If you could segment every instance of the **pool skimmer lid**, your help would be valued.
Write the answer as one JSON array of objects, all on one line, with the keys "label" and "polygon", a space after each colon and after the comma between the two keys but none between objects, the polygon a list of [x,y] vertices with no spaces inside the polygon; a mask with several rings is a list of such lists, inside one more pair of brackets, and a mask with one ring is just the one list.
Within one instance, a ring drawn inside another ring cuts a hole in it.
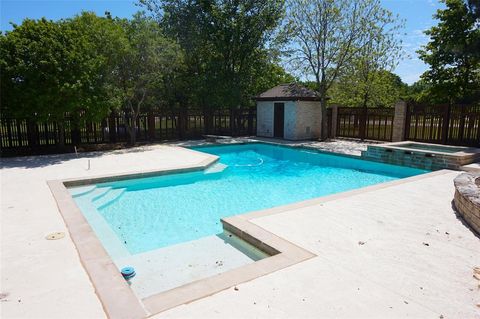
[{"label": "pool skimmer lid", "polygon": [[48,240],[57,240],[65,237],[65,233],[63,232],[55,232],[48,234],[45,238]]}]

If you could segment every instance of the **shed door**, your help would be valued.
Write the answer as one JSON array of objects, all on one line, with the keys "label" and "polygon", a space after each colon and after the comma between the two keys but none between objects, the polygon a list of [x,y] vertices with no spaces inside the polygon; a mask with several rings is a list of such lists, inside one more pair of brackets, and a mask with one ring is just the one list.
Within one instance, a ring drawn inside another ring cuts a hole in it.
[{"label": "shed door", "polygon": [[284,103],[274,103],[274,137],[279,138],[283,138],[284,136]]}]

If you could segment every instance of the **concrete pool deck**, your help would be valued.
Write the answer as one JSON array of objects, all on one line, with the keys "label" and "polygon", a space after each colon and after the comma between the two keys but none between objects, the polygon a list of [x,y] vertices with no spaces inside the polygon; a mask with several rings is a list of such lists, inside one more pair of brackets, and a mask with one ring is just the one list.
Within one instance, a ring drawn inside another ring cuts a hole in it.
[{"label": "concrete pool deck", "polygon": [[[292,209],[272,215],[252,219],[255,224],[317,255],[316,257],[213,295],[159,314],[154,317],[266,317],[357,317],[480,318],[478,281],[473,278],[473,268],[480,266],[480,239],[458,219],[451,205],[454,190],[453,179],[459,172],[446,170],[432,176],[335,199],[327,202]],[[81,263],[46,181],[54,179],[79,178],[109,174],[121,174],[142,170],[171,169],[201,163],[206,157],[179,148],[168,146],[152,146],[116,152],[80,154],[78,159],[72,155],[65,155],[2,159],[1,182],[1,313],[4,318],[105,318],[105,313],[86,272]],[[66,232],[65,238],[52,241],[45,240],[45,235],[56,231]]]}]

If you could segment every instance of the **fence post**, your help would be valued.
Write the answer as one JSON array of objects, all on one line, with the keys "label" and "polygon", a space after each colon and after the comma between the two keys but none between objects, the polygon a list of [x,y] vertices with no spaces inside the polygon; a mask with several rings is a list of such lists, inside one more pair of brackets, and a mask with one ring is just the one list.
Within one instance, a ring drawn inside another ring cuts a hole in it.
[{"label": "fence post", "polygon": [[150,140],[151,141],[155,140],[155,114],[154,116],[153,112],[149,112],[147,116],[147,125],[148,137]]},{"label": "fence post", "polygon": [[450,116],[451,110],[451,104],[449,104],[445,107],[445,111],[443,115],[442,132],[442,144],[447,144],[448,135],[449,127]]},{"label": "fence post", "polygon": [[235,113],[236,113],[234,109],[232,108],[230,108],[229,111],[229,116],[230,132],[230,136],[234,137],[235,135],[236,137],[236,118]]},{"label": "fence post", "polygon": [[338,111],[338,105],[331,105],[331,111],[332,109],[331,118],[331,138],[335,138],[337,135],[337,129]]},{"label": "fence post", "polygon": [[186,137],[187,125],[187,112],[185,108],[181,108],[178,114],[178,131],[180,139],[185,139]]},{"label": "fence post", "polygon": [[213,117],[210,110],[211,109],[203,108],[204,126],[204,134],[211,134],[213,121]]},{"label": "fence post", "polygon": [[465,131],[465,119],[466,115],[465,108],[466,110],[466,105],[458,105],[458,110],[460,114],[460,119],[458,137],[459,143],[462,143],[464,139]]},{"label": "fence post", "polygon": [[254,109],[250,108],[248,110],[248,135],[250,136],[254,135],[253,132],[253,110]]},{"label": "fence post", "polygon": [[405,138],[406,127],[407,111],[407,103],[404,101],[398,101],[395,105],[395,111],[394,113],[393,124],[392,141],[395,142],[403,141]]},{"label": "fence post", "polygon": [[[80,121],[78,117],[70,115],[70,133],[71,141],[73,146],[77,146],[81,144],[81,138]],[[88,140],[88,134],[86,131],[86,135]]]},{"label": "fence post", "polygon": [[71,130],[71,135],[72,145],[77,146],[80,144],[81,144],[81,132],[79,128],[78,127],[78,123],[75,123],[75,124]]},{"label": "fence post", "polygon": [[108,122],[109,138],[109,142],[112,143],[116,143],[117,139],[116,132],[115,118],[115,114],[112,112],[108,118]]},{"label": "fence post", "polygon": [[367,108],[362,106],[361,111],[359,118],[359,138],[362,140],[364,140],[366,136],[367,118]]},{"label": "fence post", "polygon": [[28,145],[29,147],[33,147],[38,145],[37,140],[38,142],[38,132],[36,128],[36,123],[32,120],[31,119],[27,119],[27,135]]}]

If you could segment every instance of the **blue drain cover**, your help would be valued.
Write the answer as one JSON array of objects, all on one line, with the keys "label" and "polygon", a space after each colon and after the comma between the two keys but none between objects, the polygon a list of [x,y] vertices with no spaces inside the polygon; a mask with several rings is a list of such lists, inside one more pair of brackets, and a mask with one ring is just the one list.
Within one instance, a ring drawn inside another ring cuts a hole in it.
[{"label": "blue drain cover", "polygon": [[134,268],[129,266],[128,266],[121,269],[121,273],[124,278],[125,279],[127,280],[132,278],[135,277],[136,274]]}]

